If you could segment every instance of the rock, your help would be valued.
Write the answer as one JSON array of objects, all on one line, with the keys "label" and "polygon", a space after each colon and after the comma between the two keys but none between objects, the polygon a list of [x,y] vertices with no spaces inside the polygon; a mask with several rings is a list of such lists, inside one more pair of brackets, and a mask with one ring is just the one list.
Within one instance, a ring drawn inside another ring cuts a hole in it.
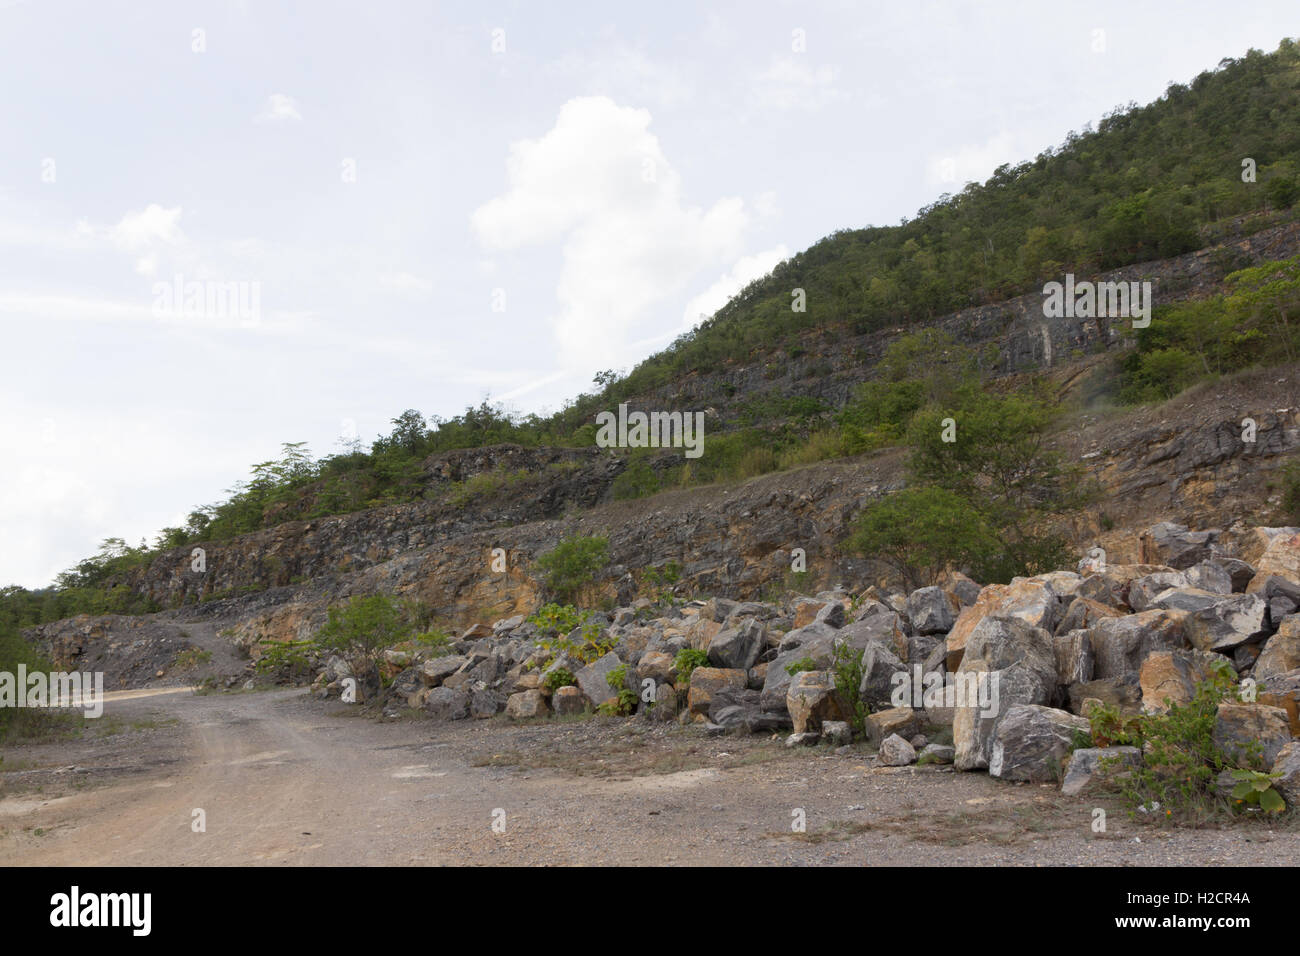
[{"label": "rock", "polygon": [[1281,708],[1288,714],[1292,736],[1300,738],[1300,668],[1284,674],[1270,677],[1260,682],[1258,688],[1258,702]]},{"label": "rock", "polygon": [[814,619],[815,623],[822,623],[837,628],[841,627],[845,622],[846,617],[844,604],[837,600],[827,604],[819,610]]},{"label": "rock", "polygon": [[816,669],[830,668],[833,656],[833,639],[839,632],[825,625],[815,624],[807,628],[791,632],[785,637],[788,642],[793,635],[799,635],[796,644],[788,650],[784,650],[774,659],[768,663],[762,691],[762,708],[767,711],[784,712],[786,707],[786,695],[792,678],[786,668],[806,657],[812,659]]},{"label": "rock", "polygon": [[493,636],[493,630],[491,626],[481,623],[476,623],[463,633],[460,640],[464,641],[469,640],[476,640]]},{"label": "rock", "polygon": [[1261,527],[1249,528],[1238,542],[1239,558],[1253,565],[1257,564],[1274,540],[1280,537],[1284,537],[1300,534],[1300,528],[1292,527]]},{"label": "rock", "polygon": [[550,705],[557,716],[568,715],[575,715],[583,713],[587,706],[587,701],[583,692],[579,687],[572,685],[567,685],[556,689],[551,699]]},{"label": "rock", "polygon": [[594,708],[607,701],[617,698],[619,692],[610,686],[607,679],[609,674],[624,664],[615,652],[611,651],[574,673],[577,683]]},{"label": "rock", "polygon": [[409,667],[395,676],[389,686],[389,693],[406,699],[424,688],[419,669],[414,667]]},{"label": "rock", "polygon": [[468,718],[470,714],[470,695],[463,690],[444,687],[436,687],[429,690],[425,696],[424,709],[429,716],[440,719],[455,720]]},{"label": "rock", "polygon": [[521,614],[497,621],[492,628],[494,636],[502,636],[523,626],[526,618]]},{"label": "rock", "polygon": [[838,631],[834,638],[835,644],[845,644],[856,649],[865,649],[871,641],[883,644],[892,650],[895,655],[901,658],[909,655],[910,649],[909,637],[902,625],[902,617],[882,604],[876,604],[873,612],[846,625]]},{"label": "rock", "polygon": [[975,604],[962,610],[947,637],[947,670],[955,673],[958,669],[969,638],[981,621],[992,616],[1016,619],[1035,627],[1052,631],[1059,615],[1059,601],[1052,589],[1042,581],[1031,578],[1018,578],[1008,585],[989,585],[982,590]]},{"label": "rock", "polygon": [[1227,661],[1223,656],[1193,649],[1181,649],[1170,651],[1156,651],[1143,660],[1138,674],[1143,708],[1147,713],[1167,713],[1170,703],[1182,706],[1190,702],[1196,693],[1196,685],[1210,679],[1215,661]]},{"label": "rock", "polygon": [[802,746],[815,746],[819,741],[820,735],[814,732],[806,732],[802,733],[793,733],[786,738],[785,747],[792,748]]},{"label": "rock", "polygon": [[883,643],[872,641],[864,648],[862,660],[862,678],[859,689],[860,699],[874,711],[895,706],[894,695],[899,683],[896,675],[907,672],[907,666],[887,647]]},{"label": "rock", "polygon": [[639,680],[651,679],[658,683],[671,682],[675,676],[675,670],[674,657],[661,651],[646,651],[639,660],[636,669],[636,674]]},{"label": "rock", "polygon": [[809,598],[800,598],[795,601],[793,628],[799,629],[814,623],[817,619],[819,614],[828,606],[827,602],[820,601]]},{"label": "rock", "polygon": [[382,652],[382,656],[385,663],[393,666],[399,669],[404,669],[410,666],[412,658],[410,652],[392,648],[387,648]]},{"label": "rock", "polygon": [[[1057,666],[1057,684],[1064,686],[1089,681],[1093,678],[1095,662],[1088,630],[1078,629],[1054,636],[1052,640]],[[1075,606],[1081,602],[1076,599]]]},{"label": "rock", "polygon": [[1157,597],[1171,590],[1185,589],[1189,587],[1189,583],[1185,575],[1176,571],[1163,571],[1136,577],[1130,581],[1128,593],[1128,604],[1137,612],[1148,610],[1153,604]]},{"label": "rock", "polygon": [[1064,795],[1075,796],[1109,788],[1124,773],[1141,765],[1142,759],[1140,751],[1136,747],[1121,746],[1101,748],[1084,748],[1075,750],[1070,756],[1066,774],[1061,790]]},{"label": "rock", "polygon": [[747,670],[757,662],[766,645],[766,626],[757,620],[749,619],[737,628],[720,631],[713,639],[708,648],[709,663],[718,668]]},{"label": "rock", "polygon": [[906,707],[899,707],[871,713],[866,718],[866,736],[869,743],[877,747],[888,736],[896,734],[906,739],[920,731],[924,724],[923,714]]},{"label": "rock", "polygon": [[1214,544],[1219,534],[1217,530],[1194,532],[1188,530],[1187,526],[1165,521],[1147,529],[1139,537],[1140,561],[1149,564],[1162,564],[1178,570],[1185,569],[1214,555]]},{"label": "rock", "polygon": [[713,639],[722,629],[722,624],[702,616],[692,623],[687,630],[685,637],[687,645],[693,649],[706,650]]},{"label": "rock", "polygon": [[1034,704],[1014,704],[1006,710],[1005,715],[997,724],[988,766],[990,775],[1001,779],[1031,782],[1045,782],[1057,780],[1063,777],[1065,758],[1080,737],[1088,739],[1090,731],[1089,721],[1065,711]]},{"label": "rock", "polygon": [[787,692],[787,707],[796,733],[820,732],[823,720],[842,721],[848,717],[847,706],[835,688],[832,675],[824,671],[808,671],[795,674]]},{"label": "rock", "polygon": [[1300,530],[1292,528],[1283,530],[1271,539],[1260,557],[1254,562],[1256,573],[1247,586],[1247,593],[1254,593],[1264,590],[1271,577],[1277,577],[1292,583],[1300,583]]},{"label": "rock", "polygon": [[907,613],[912,625],[913,632],[917,634],[946,634],[952,627],[961,609],[960,601],[936,585],[915,590],[907,597]]},{"label": "rock", "polygon": [[[1222,569],[1229,575],[1231,582],[1231,593],[1241,593],[1245,592],[1256,573],[1255,568],[1244,560],[1224,557],[1217,557],[1206,563],[1212,564]],[[1210,591],[1214,588],[1205,588]]]},{"label": "rock", "polygon": [[852,743],[852,727],[847,721],[831,720],[824,720],[821,729],[822,738],[833,746],[842,746]]},{"label": "rock", "polygon": [[743,670],[706,667],[698,667],[691,674],[687,701],[688,711],[693,715],[707,715],[710,701],[713,695],[725,689],[744,691],[747,685],[747,673]]},{"label": "rock", "polygon": [[1074,630],[1085,629],[1102,619],[1120,616],[1120,612],[1109,605],[1086,597],[1076,597],[1070,604],[1055,629],[1054,634],[1061,635]]},{"label": "rock", "polygon": [[953,762],[955,755],[955,748],[949,745],[930,743],[921,750],[918,756],[918,764],[936,764],[947,765]]},{"label": "rock", "polygon": [[476,719],[485,719],[495,716],[502,708],[502,702],[497,693],[489,689],[484,688],[473,690],[470,694],[470,716]]},{"label": "rock", "polygon": [[1189,585],[1194,588],[1224,595],[1232,594],[1234,590],[1232,575],[1221,563],[1210,561],[1203,561],[1187,569],[1184,573]]},{"label": "rock", "polygon": [[708,717],[711,722],[728,730],[743,730],[750,733],[765,732],[791,727],[791,721],[787,715],[763,711],[760,705],[760,691],[748,689],[741,690],[724,689],[714,694],[709,702]]},{"label": "rock", "polygon": [[1246,761],[1252,748],[1261,756],[1265,767],[1272,767],[1282,747],[1292,740],[1286,710],[1258,703],[1225,703],[1219,705],[1213,732],[1213,741],[1221,751],[1236,761]]},{"label": "rock", "polygon": [[1187,612],[1154,609],[1121,617],[1100,620],[1089,629],[1089,637],[1096,659],[1095,673],[1097,678],[1118,678],[1130,675],[1136,678],[1142,661],[1153,651],[1178,649],[1188,646],[1186,623]]},{"label": "rock", "polygon": [[890,767],[900,767],[909,765],[915,762],[917,758],[916,751],[907,740],[895,733],[885,738],[880,745],[878,759],[880,765]]},{"label": "rock", "polygon": [[973,605],[977,600],[981,589],[980,585],[964,574],[958,572],[954,572],[948,576],[947,590],[958,599],[959,604],[962,608]]},{"label": "rock", "polygon": [[736,602],[724,598],[714,597],[707,601],[701,609],[699,615],[700,619],[721,624],[736,609]]},{"label": "rock", "polygon": [[1091,699],[1117,709],[1124,715],[1132,715],[1140,713],[1142,700],[1140,683],[1137,674],[1125,674],[1118,677],[1101,679],[1069,685],[1068,694],[1071,711],[1078,714],[1086,714],[1085,702]]},{"label": "rock", "polygon": [[551,712],[546,700],[539,690],[531,690],[512,694],[508,699],[505,714],[512,719],[524,719],[548,716]]},{"label": "rock", "polygon": [[1186,622],[1187,636],[1191,643],[1200,649],[1226,653],[1239,646],[1263,637],[1266,627],[1267,604],[1258,594],[1239,594],[1225,597],[1210,607],[1191,612]]},{"label": "rock", "polygon": [[1280,794],[1290,809],[1300,808],[1300,742],[1292,741],[1281,748],[1272,766],[1271,773],[1280,773],[1282,776],[1274,782],[1273,786]]},{"label": "rock", "polygon": [[1013,704],[1047,704],[1055,695],[1057,680],[1057,663],[1051,635],[1044,628],[1032,625],[1020,617],[986,617],[971,631],[957,675],[959,689],[963,682],[984,682],[990,705],[983,706],[968,699],[958,702],[953,721],[953,737],[956,750],[955,764],[960,770],[978,769],[988,766],[997,724]]},{"label": "rock", "polygon": [[677,718],[679,704],[677,691],[671,684],[663,683],[656,686],[654,706],[647,709],[650,719],[656,721],[670,722]]},{"label": "rock", "polygon": [[1293,616],[1283,619],[1277,633],[1268,639],[1255,663],[1253,675],[1257,681],[1279,676],[1293,670],[1300,668],[1300,616]]}]

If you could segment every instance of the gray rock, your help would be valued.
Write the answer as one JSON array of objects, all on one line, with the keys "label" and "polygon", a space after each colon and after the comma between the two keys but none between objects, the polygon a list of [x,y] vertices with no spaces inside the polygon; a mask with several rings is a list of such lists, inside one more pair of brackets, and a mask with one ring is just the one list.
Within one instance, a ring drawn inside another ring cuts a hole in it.
[{"label": "gray rock", "polygon": [[814,732],[805,732],[803,733],[794,733],[788,736],[785,742],[786,747],[791,748],[802,746],[815,746],[819,741],[820,735]]},{"label": "gray rock", "polygon": [[1063,773],[1065,758],[1079,736],[1088,737],[1090,728],[1088,720],[1065,711],[1034,704],[1013,704],[997,726],[988,767],[990,776],[1013,781],[1044,782],[1060,779]]},{"label": "gray rock", "polygon": [[897,734],[891,734],[881,742],[878,757],[880,765],[890,767],[900,767],[909,765],[915,762],[917,758],[916,751],[909,742]]},{"label": "gray rock", "polygon": [[907,666],[883,642],[871,641],[864,650],[862,660],[862,678],[859,689],[860,699],[874,711],[895,707],[893,700],[895,689],[899,686],[897,674],[907,672]]},{"label": "gray rock", "polygon": [[429,716],[439,719],[452,720],[464,719],[470,717],[470,696],[465,690],[442,687],[436,687],[429,690],[425,698],[424,709]]},{"label": "gray rock", "polygon": [[1232,575],[1222,564],[1212,561],[1203,561],[1185,570],[1185,575],[1190,585],[1195,588],[1224,595],[1232,594],[1234,590]]},{"label": "gray rock", "polygon": [[617,697],[617,691],[609,686],[607,676],[623,664],[618,655],[611,651],[576,672],[575,676],[578,685],[594,707]]},{"label": "gray rock", "polygon": [[1292,740],[1287,712],[1281,708],[1258,703],[1226,703],[1220,703],[1216,716],[1212,738],[1216,746],[1226,755],[1238,762],[1247,761],[1252,753],[1262,758],[1264,767],[1271,767],[1284,746]]},{"label": "gray rock", "polygon": [[1107,788],[1124,772],[1140,765],[1142,760],[1140,751],[1135,747],[1122,746],[1102,748],[1084,748],[1076,750],[1071,754],[1061,793],[1073,796]]},{"label": "gray rock", "polygon": [[930,743],[921,750],[918,756],[918,763],[925,764],[940,764],[945,765],[952,764],[955,756],[955,748],[950,745]]},{"label": "gray rock", "polygon": [[1189,583],[1185,575],[1176,571],[1161,571],[1134,578],[1129,585],[1128,602],[1135,612],[1147,611],[1159,595],[1172,589],[1180,589],[1189,587]]},{"label": "gray rock", "polygon": [[1285,745],[1280,749],[1272,767],[1272,772],[1283,775],[1272,785],[1282,796],[1290,809],[1300,808],[1300,741],[1293,741]]},{"label": "gray rock", "polygon": [[1188,646],[1186,619],[1188,612],[1154,609],[1126,616],[1101,620],[1089,628],[1089,637],[1095,656],[1095,674],[1098,679],[1136,677],[1143,659],[1154,650],[1173,650]]},{"label": "gray rock", "polygon": [[960,610],[960,601],[935,585],[914,590],[907,598],[907,612],[914,633],[923,635],[946,634],[952,627]]},{"label": "gray rock", "polygon": [[713,639],[708,648],[708,659],[714,667],[747,670],[755,664],[765,648],[766,642],[766,626],[758,620],[748,619],[737,628],[720,631]]},{"label": "gray rock", "polygon": [[848,722],[828,720],[822,722],[822,737],[833,746],[843,746],[852,742],[852,728]]}]

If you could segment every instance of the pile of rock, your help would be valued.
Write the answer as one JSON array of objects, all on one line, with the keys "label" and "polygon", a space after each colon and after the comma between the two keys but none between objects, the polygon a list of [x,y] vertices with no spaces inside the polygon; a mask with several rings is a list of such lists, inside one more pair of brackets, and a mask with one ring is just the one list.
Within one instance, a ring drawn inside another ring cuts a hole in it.
[{"label": "pile of rock", "polygon": [[[445,720],[583,713],[619,696],[609,677],[618,672],[644,718],[702,724],[708,732],[791,730],[790,745],[852,740],[851,702],[836,686],[835,662],[861,653],[860,701],[869,708],[864,735],[883,765],[945,763],[1015,781],[1065,780],[1065,789],[1076,794],[1097,783],[1102,768],[1142,758],[1130,748],[1089,749],[1087,712],[1101,702],[1125,714],[1163,712],[1171,702],[1186,703],[1215,666],[1230,666],[1254,694],[1220,707],[1215,740],[1228,752],[1252,742],[1285,774],[1278,790],[1300,805],[1300,691],[1300,528],[1260,528],[1233,536],[1163,522],[1141,537],[1143,564],[1111,565],[1093,551],[1077,571],[1059,571],[982,587],[960,574],[907,594],[870,588],[856,595],[834,590],[780,604],[714,598],[666,608],[644,599],[594,619],[613,650],[586,663],[539,647],[536,628],[520,616],[472,628],[443,656],[423,656],[419,651],[389,650],[383,665],[391,681],[381,700],[388,716],[413,707]],[[338,692],[345,663],[334,659],[316,681],[320,693]],[[687,676],[676,673],[681,650],[703,651],[708,661]],[[560,687],[551,675],[562,669],[574,677]],[[952,744],[930,741],[950,728]]]}]

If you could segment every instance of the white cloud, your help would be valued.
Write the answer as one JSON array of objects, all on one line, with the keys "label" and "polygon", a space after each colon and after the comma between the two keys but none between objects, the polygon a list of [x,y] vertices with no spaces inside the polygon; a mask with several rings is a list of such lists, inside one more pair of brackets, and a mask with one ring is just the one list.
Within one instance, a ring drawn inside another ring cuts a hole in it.
[{"label": "white cloud", "polygon": [[819,110],[846,97],[846,93],[836,85],[835,69],[828,65],[813,67],[806,60],[806,55],[774,57],[767,69],[755,77],[750,87],[752,106],[764,111]]},{"label": "white cloud", "polygon": [[983,143],[962,145],[947,155],[934,158],[929,164],[928,173],[929,183],[941,186],[943,191],[956,193],[968,182],[984,182],[997,167],[1020,158],[1024,152],[1017,149],[1015,138],[1004,130]]},{"label": "white cloud", "polygon": [[303,119],[295,99],[285,94],[276,93],[269,96],[261,111],[255,118],[255,122],[266,123],[272,123],[290,121],[299,121]]},{"label": "white cloud", "polygon": [[424,297],[433,293],[434,285],[432,280],[416,276],[404,271],[395,273],[384,273],[379,278],[380,284],[385,288],[403,295],[415,297]]},{"label": "white cloud", "polygon": [[578,81],[588,93],[608,96],[667,107],[675,107],[689,101],[694,89],[678,65],[666,65],[653,60],[641,51],[621,43],[611,37],[596,55],[588,56],[570,53],[547,65],[544,72],[549,75]]},{"label": "white cloud", "polygon": [[652,305],[681,290],[695,271],[736,257],[749,218],[739,198],[722,198],[706,210],[683,201],[680,178],[648,128],[652,118],[648,111],[619,106],[605,96],[572,99],[562,107],[554,127],[541,138],[512,143],[507,164],[508,191],[474,210],[471,222],[481,242],[491,250],[509,250],[536,243],[563,240],[563,263],[557,289],[559,312],[553,322],[564,360],[571,366],[594,367],[625,347],[628,333],[644,318]]},{"label": "white cloud", "polygon": [[[140,253],[156,245],[176,245],[185,240],[179,225],[182,213],[182,207],[165,208],[152,203],[139,212],[128,212],[117,224],[108,231],[108,236],[113,243],[125,251],[132,253]],[[86,228],[82,223],[78,228]]]},{"label": "white cloud", "polygon": [[703,292],[693,297],[686,305],[683,315],[683,327],[688,330],[714,314],[749,283],[770,273],[774,267],[789,256],[789,251],[783,244],[750,256],[740,257],[729,272],[722,275]]}]

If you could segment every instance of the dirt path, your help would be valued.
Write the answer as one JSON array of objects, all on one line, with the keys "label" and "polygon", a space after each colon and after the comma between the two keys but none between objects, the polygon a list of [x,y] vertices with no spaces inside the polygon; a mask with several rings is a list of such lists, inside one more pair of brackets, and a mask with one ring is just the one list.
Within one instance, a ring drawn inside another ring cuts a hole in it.
[{"label": "dirt path", "polygon": [[[874,768],[864,752],[794,751],[763,737],[706,739],[691,731],[611,718],[515,725],[499,720],[445,724],[422,721],[379,723],[339,704],[322,704],[297,691],[206,695],[174,691],[114,694],[105,712],[128,730],[98,739],[7,748],[0,778],[0,865],[121,864],[209,865],[596,864],[1290,864],[1300,849],[1295,827],[1271,832],[1261,826],[1199,831],[1159,829],[1130,822],[1119,807],[1109,804],[1107,833],[1091,832],[1093,802],[1064,799],[1051,787],[1006,785],[981,775],[912,768],[901,771]],[[206,812],[206,832],[193,832],[192,811]],[[806,832],[791,832],[798,809],[807,817]],[[492,829],[496,810],[504,811],[504,833]]]}]

